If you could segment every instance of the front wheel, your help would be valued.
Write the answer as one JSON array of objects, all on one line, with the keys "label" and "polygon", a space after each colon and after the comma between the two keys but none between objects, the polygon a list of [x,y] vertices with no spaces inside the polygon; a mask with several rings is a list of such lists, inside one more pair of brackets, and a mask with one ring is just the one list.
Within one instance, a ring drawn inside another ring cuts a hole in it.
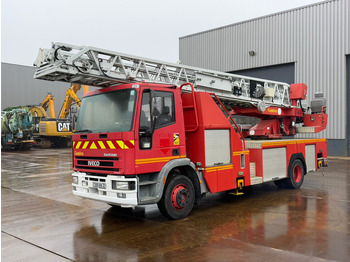
[{"label": "front wheel", "polygon": [[178,219],[186,217],[191,211],[194,205],[195,196],[194,187],[191,181],[188,177],[181,175],[177,175],[172,177],[168,184],[167,184],[162,197],[158,203],[158,207],[160,211],[163,215],[172,219]]}]

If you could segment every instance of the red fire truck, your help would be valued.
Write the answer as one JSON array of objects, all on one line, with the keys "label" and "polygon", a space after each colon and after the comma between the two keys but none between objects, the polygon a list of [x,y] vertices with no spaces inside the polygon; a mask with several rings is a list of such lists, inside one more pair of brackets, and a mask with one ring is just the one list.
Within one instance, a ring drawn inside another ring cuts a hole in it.
[{"label": "red fire truck", "polygon": [[[290,84],[241,76],[176,64],[172,64],[123,54],[97,48],[54,43],[50,49],[40,49],[34,78],[83,84],[102,88],[90,92],[83,98],[73,138],[73,193],[77,196],[123,207],[130,207],[157,203],[161,213],[172,219],[185,218],[205,194],[226,191],[239,195],[245,187],[272,181],[279,187],[295,189],[300,187],[307,172],[316,170],[327,165],[327,139],[296,139],[292,137],[298,133],[316,133],[325,129],[327,124],[326,101],[321,94],[317,94],[308,108],[301,102],[306,99],[307,87],[303,84]],[[261,119],[257,125],[235,124],[242,121],[242,115]]]}]

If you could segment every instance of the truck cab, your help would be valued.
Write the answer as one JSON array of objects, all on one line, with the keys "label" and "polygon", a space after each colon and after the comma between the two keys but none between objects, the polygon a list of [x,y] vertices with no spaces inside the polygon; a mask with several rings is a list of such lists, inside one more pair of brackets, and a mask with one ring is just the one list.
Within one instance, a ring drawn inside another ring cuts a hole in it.
[{"label": "truck cab", "polygon": [[[126,84],[89,92],[83,99],[73,138],[73,193],[78,196],[106,202],[112,205],[117,205],[125,207],[130,207],[138,205],[157,203],[161,200],[163,189],[169,173],[175,172],[174,168],[187,169],[194,184],[199,188],[198,178],[189,160],[186,156],[185,133],[183,116],[181,92],[176,86],[141,83],[136,84]],[[185,194],[177,193],[182,196]]]}]

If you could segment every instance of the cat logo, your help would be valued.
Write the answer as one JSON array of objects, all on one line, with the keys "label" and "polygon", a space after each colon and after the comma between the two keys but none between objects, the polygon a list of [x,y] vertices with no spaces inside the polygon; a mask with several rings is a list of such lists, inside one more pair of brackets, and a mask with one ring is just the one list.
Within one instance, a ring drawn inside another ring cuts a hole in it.
[{"label": "cat logo", "polygon": [[70,132],[71,130],[71,123],[67,122],[58,122],[57,125],[57,131],[60,132]]}]

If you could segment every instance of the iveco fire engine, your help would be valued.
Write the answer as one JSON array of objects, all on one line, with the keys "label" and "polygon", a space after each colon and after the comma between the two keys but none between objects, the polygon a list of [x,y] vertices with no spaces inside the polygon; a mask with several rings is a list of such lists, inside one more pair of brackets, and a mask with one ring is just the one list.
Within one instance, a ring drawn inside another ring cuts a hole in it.
[{"label": "iveco fire engine", "polygon": [[[298,188],[302,185],[306,173],[327,165],[327,152],[326,139],[300,139],[290,138],[299,133],[316,133],[325,129],[327,124],[326,100],[321,93],[313,99],[310,107],[303,105],[307,91],[306,84],[292,84],[247,77],[177,64],[166,63],[92,47],[77,46],[55,42],[50,49],[40,49],[36,64],[35,78],[53,81],[62,81],[93,86],[102,88],[90,92],[83,98],[73,138],[73,193],[77,196],[123,207],[133,207],[138,205],[157,204],[161,213],[173,219],[185,218],[205,194],[226,191],[239,195],[245,187],[272,181],[279,187]],[[233,119],[237,117],[246,116],[258,118],[260,122],[253,126],[238,124]]]}]

